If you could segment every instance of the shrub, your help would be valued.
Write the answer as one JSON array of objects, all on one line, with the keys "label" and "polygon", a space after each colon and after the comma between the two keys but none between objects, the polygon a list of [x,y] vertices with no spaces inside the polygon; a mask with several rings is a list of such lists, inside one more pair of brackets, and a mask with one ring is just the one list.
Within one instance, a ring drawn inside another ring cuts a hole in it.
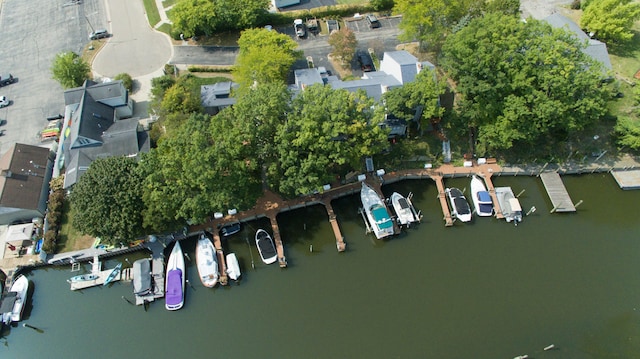
[{"label": "shrub", "polygon": [[114,77],[114,80],[120,80],[123,82],[123,86],[130,92],[132,92],[133,86],[133,80],[131,76],[129,74],[125,73],[120,73]]},{"label": "shrub", "polygon": [[44,240],[42,250],[49,254],[51,254],[55,253],[56,249],[57,233],[57,231],[48,230],[45,234],[44,236]]}]

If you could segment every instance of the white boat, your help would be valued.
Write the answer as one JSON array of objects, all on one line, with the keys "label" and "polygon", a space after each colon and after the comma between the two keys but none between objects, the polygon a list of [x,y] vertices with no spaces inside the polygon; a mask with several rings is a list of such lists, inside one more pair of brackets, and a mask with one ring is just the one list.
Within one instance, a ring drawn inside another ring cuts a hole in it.
[{"label": "white boat", "polygon": [[165,304],[166,310],[177,310],[183,307],[184,303],[185,283],[185,263],[182,250],[179,241],[176,241],[168,260],[167,265]]},{"label": "white boat", "polygon": [[262,260],[266,264],[270,264],[274,263],[277,259],[277,252],[273,240],[269,234],[269,233],[262,229],[260,229],[256,232],[255,239],[257,247]]},{"label": "white boat", "polygon": [[472,213],[469,204],[464,195],[458,188],[447,188],[445,191],[447,197],[450,203],[453,216],[463,222],[467,222],[471,221]]},{"label": "white boat", "polygon": [[492,216],[493,212],[493,203],[490,195],[485,186],[484,181],[477,176],[473,174],[470,186],[471,190],[472,198],[476,215],[483,217]]},{"label": "white boat", "polygon": [[226,255],[227,273],[231,279],[237,281],[241,275],[239,264],[236,256],[235,253],[230,253]]},{"label": "white boat", "polygon": [[2,307],[7,309],[3,309],[2,318],[3,321],[7,326],[13,322],[17,322],[21,320],[23,311],[27,300],[29,285],[29,280],[23,275],[19,275],[13,282],[8,293],[7,293],[3,299],[3,303]]},{"label": "white boat", "polygon": [[395,191],[390,197],[391,201],[393,207],[397,217],[397,221],[402,225],[408,226],[412,223],[418,222],[420,220],[419,215],[415,210],[410,200],[411,194],[407,198],[396,192]]},{"label": "white boat", "polygon": [[376,236],[377,239],[381,239],[395,234],[394,231],[393,222],[390,217],[386,207],[379,195],[370,187],[363,183],[362,182],[361,199],[366,216],[370,226]]},{"label": "white boat", "polygon": [[201,235],[196,244],[196,264],[202,284],[206,287],[214,287],[218,281],[219,277],[218,264],[216,258],[216,251],[210,239],[204,234]]},{"label": "white boat", "polygon": [[518,199],[514,195],[511,187],[495,187],[496,195],[500,208],[504,218],[508,222],[514,221],[515,224],[521,222],[523,218],[522,209]]},{"label": "white boat", "polygon": [[82,274],[84,275],[79,275],[72,277],[66,280],[69,283],[81,282],[86,281],[93,281],[98,279],[100,275],[94,274]]},{"label": "white boat", "polygon": [[139,296],[144,296],[150,294],[152,291],[152,282],[151,267],[150,260],[146,258],[141,259],[137,260],[133,263],[133,289],[134,295]]}]

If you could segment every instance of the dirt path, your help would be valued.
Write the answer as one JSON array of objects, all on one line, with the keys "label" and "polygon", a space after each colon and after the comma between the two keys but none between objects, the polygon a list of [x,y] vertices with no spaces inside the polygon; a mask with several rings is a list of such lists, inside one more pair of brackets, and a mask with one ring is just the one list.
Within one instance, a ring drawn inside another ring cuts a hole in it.
[{"label": "dirt path", "polygon": [[536,19],[542,19],[558,11],[558,8],[568,6],[572,3],[572,0],[521,0],[521,7],[523,19],[524,18],[532,17]]}]

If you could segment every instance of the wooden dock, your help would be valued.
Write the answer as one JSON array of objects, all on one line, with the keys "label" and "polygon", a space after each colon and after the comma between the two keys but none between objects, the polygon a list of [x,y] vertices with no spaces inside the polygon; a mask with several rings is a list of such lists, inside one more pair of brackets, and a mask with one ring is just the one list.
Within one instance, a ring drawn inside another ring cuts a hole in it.
[{"label": "wooden dock", "polygon": [[479,177],[483,179],[490,195],[492,199],[494,209],[495,217],[498,219],[505,219],[501,209],[497,196],[496,191],[491,179],[491,173],[487,174],[479,174]]},{"label": "wooden dock", "polygon": [[553,207],[552,212],[575,212],[576,210],[574,205],[564,185],[560,176],[557,172],[549,171],[551,172],[541,172],[540,177],[552,203]]},{"label": "wooden dock", "polygon": [[445,226],[453,226],[453,220],[447,200],[445,193],[445,189],[442,176],[433,174],[431,178],[435,181],[438,192],[438,198],[440,202],[443,214],[443,218],[445,222]]},{"label": "wooden dock", "polygon": [[[75,282],[70,283],[70,288],[72,291],[84,289],[96,286],[103,285],[105,281],[109,275],[113,270],[113,268],[107,270],[103,270],[97,273],[93,273],[98,275],[98,278],[94,280]],[[120,281],[122,278],[122,271],[120,271],[112,282]]]},{"label": "wooden dock", "polygon": [[218,231],[209,230],[211,231],[207,231],[212,235],[213,240],[213,244],[216,250],[217,260],[219,273],[219,277],[218,282],[222,285],[228,285],[228,277],[225,258],[221,242],[221,239]]},{"label": "wooden dock", "polygon": [[279,266],[282,268],[287,268],[287,263],[286,258],[284,254],[284,249],[280,234],[279,227],[276,220],[275,216],[270,218],[271,224],[272,225],[273,237],[275,243],[277,254]]},{"label": "wooden dock", "polygon": [[346,244],[337,220],[337,218],[331,204],[331,199],[326,201],[322,201],[327,211],[329,217],[329,221],[332,227],[336,241],[336,245],[338,252],[343,252],[346,248]]},{"label": "wooden dock", "polygon": [[616,170],[612,170],[611,173],[621,189],[626,190],[640,189],[640,170],[622,170],[620,171]]}]

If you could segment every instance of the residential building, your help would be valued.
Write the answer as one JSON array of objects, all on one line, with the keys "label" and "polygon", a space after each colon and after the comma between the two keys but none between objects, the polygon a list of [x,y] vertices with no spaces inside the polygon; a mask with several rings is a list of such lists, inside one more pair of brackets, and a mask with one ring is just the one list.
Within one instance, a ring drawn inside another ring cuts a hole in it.
[{"label": "residential building", "polygon": [[222,109],[233,105],[236,103],[236,99],[230,96],[233,89],[238,88],[238,84],[231,82],[221,82],[210,85],[202,85],[200,97],[202,105],[206,114],[214,115],[221,111]]}]

